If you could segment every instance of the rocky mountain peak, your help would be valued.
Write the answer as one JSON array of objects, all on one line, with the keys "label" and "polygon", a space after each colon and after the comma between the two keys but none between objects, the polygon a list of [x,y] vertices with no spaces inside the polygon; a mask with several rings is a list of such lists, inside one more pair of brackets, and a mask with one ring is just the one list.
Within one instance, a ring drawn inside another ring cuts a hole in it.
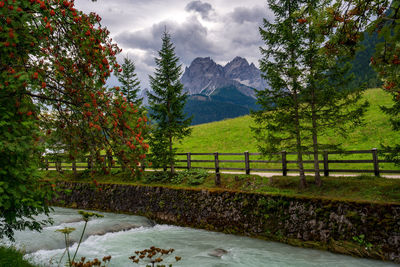
[{"label": "rocky mountain peak", "polygon": [[249,65],[248,61],[244,58],[238,56],[233,59],[233,60],[226,64],[224,68],[226,69],[233,68],[244,67],[248,67]]},{"label": "rocky mountain peak", "polygon": [[265,88],[266,82],[262,80],[260,71],[255,66],[252,62],[250,65],[245,58],[240,57],[236,57],[223,67],[215,62],[209,57],[199,58],[194,59],[190,66],[186,68],[181,80],[184,86],[184,90],[191,94],[199,94],[210,95],[217,89],[223,87],[232,85],[239,89],[244,94],[248,96],[255,97],[254,89],[261,89]]},{"label": "rocky mountain peak", "polygon": [[208,94],[216,88],[212,85],[215,85],[215,81],[223,79],[224,74],[223,67],[217,64],[209,57],[201,58],[200,57],[193,60],[189,67],[186,68],[181,80],[184,86],[185,90],[191,94]]}]

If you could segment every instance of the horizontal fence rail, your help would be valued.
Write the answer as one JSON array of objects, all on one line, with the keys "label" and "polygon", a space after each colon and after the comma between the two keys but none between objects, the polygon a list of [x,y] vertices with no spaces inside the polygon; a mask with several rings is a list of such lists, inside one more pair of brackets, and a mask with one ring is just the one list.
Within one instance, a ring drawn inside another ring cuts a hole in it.
[{"label": "horizontal fence rail", "polygon": [[[176,169],[183,169],[200,168],[210,170],[215,170],[216,176],[216,183],[220,183],[220,171],[243,171],[247,174],[254,172],[281,172],[283,176],[287,176],[288,172],[298,172],[297,161],[295,158],[298,153],[284,151],[264,156],[260,153],[250,153],[247,151],[243,153],[221,153],[217,152],[211,153],[176,153]],[[394,161],[378,158],[393,151],[379,151],[375,148],[370,150],[336,151],[324,151],[319,154],[318,162],[320,166],[319,172],[328,177],[332,173],[372,173],[376,176],[380,176],[381,173],[390,173],[395,174],[400,173],[400,167],[396,169],[385,169],[383,164],[394,164]],[[54,170],[61,171],[67,169],[75,171],[89,169],[93,169],[93,160],[91,156],[82,157],[85,159],[80,162],[75,160],[63,161],[61,156],[59,157],[53,155],[53,161],[46,157],[43,160],[45,170]],[[101,158],[105,168],[124,168],[112,155],[103,155]],[[311,168],[305,167],[305,172],[315,172],[314,165],[314,160],[308,159],[303,161],[304,164],[312,165]],[[358,155],[357,157],[367,157],[370,159],[337,159],[338,156],[350,156],[352,155]],[[342,163],[352,166],[356,166],[360,164],[364,167],[367,165],[368,169],[358,168],[341,168]],[[313,156],[313,152],[304,152],[303,154],[309,157]]]}]

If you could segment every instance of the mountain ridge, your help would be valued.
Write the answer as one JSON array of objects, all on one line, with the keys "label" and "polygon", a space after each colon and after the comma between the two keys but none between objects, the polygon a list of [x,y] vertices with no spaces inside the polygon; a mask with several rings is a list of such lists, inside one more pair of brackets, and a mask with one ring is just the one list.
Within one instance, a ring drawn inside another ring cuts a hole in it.
[{"label": "mountain ridge", "polygon": [[256,68],[253,63],[249,64],[247,60],[244,58],[238,56],[224,66],[218,64],[209,57],[198,57],[193,60],[189,67],[186,67],[183,75],[181,81],[184,86],[184,91],[190,95],[197,94],[211,95],[216,89],[229,86],[234,86],[245,95],[255,98],[255,89],[260,90],[267,87],[267,82],[262,79],[260,70]]}]

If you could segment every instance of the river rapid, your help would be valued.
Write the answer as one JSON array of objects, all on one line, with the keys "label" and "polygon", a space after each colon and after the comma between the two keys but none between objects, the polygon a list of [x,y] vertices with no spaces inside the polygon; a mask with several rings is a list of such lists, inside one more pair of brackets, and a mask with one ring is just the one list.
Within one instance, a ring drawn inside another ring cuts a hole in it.
[{"label": "river rapid", "polygon": [[[166,263],[171,263],[175,266],[210,267],[234,266],[241,267],[259,266],[278,267],[307,267],[314,266],[335,267],[339,266],[348,267],[365,267],[398,266],[392,263],[357,258],[311,249],[300,248],[275,242],[266,241],[245,237],[175,226],[156,224],[144,217],[120,214],[97,212],[105,216],[90,220],[84,237],[78,253],[78,259],[83,256],[89,259],[97,258],[101,259],[105,256],[112,255],[111,262],[106,266],[146,266],[133,263],[128,259],[138,250],[143,250],[154,246],[165,249],[174,248],[175,252],[170,257],[165,259]],[[16,243],[12,243],[8,240],[2,240],[3,244],[16,246],[26,252],[25,258],[40,266],[57,266],[65,248],[64,235],[55,231],[69,226],[77,229],[71,233],[71,240],[73,244],[70,250],[75,251],[84,223],[77,210],[61,208],[55,208],[51,216],[54,220],[54,224],[46,226],[41,233],[30,231],[15,232]],[[175,264],[174,256],[178,256],[183,259]]]}]

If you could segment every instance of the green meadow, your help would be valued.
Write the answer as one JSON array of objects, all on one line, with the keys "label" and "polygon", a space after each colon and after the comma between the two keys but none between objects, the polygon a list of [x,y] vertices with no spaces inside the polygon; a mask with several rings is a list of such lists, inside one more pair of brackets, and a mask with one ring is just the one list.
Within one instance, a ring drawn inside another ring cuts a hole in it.
[{"label": "green meadow", "polygon": [[[193,126],[192,134],[177,145],[179,153],[184,153],[188,152],[195,153],[201,152],[211,153],[215,152],[228,153],[258,152],[257,143],[251,130],[251,126],[255,125],[250,115],[237,118]],[[400,139],[400,132],[394,132],[391,128],[388,116],[381,111],[380,106],[391,106],[393,103],[391,96],[381,89],[369,89],[364,92],[363,101],[368,101],[370,105],[364,119],[364,124],[351,130],[345,138],[330,130],[324,135],[320,136],[320,141],[332,144],[342,144],[342,150],[369,150],[373,148],[378,148],[378,152],[382,145],[398,143]],[[368,163],[349,164],[345,163],[332,163],[328,168],[343,169],[373,169],[372,164]],[[329,160],[341,159],[345,160],[356,159],[363,159],[368,160],[372,159],[372,154],[345,155],[329,155]],[[259,164],[255,163],[250,167],[255,168],[279,168],[281,164]],[[380,169],[400,169],[390,163],[380,163]],[[234,167],[243,168],[244,163],[224,163],[221,167]],[[193,160],[204,159],[212,160],[214,156],[192,156]],[[220,158],[230,160],[243,159],[243,156],[227,156]],[[193,166],[207,166],[212,167],[213,163],[197,163]],[[262,158],[259,156],[253,156],[250,160],[257,160]],[[289,164],[288,168],[296,168],[295,164]],[[312,169],[312,164],[306,164],[306,168]],[[287,160],[295,160],[294,156],[289,156]],[[179,159],[185,159],[185,156],[180,156]],[[383,159],[383,155],[379,155],[380,159]]]}]

